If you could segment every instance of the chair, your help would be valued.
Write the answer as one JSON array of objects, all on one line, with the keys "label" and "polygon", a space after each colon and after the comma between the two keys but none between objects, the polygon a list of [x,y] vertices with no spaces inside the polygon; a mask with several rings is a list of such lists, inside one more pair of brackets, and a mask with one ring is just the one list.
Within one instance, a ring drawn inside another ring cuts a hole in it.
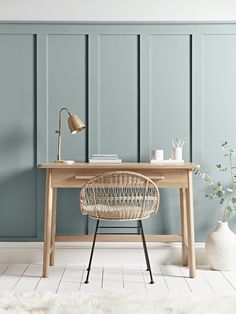
[{"label": "chair", "polygon": [[100,220],[126,221],[137,220],[138,222],[138,234],[141,234],[146,262],[147,270],[150,274],[150,284],[154,283],[144,234],[142,220],[147,218],[157,212],[159,205],[159,191],[156,185],[152,180],[145,176],[137,173],[126,171],[114,171],[112,172],[108,172],[90,179],[82,188],[80,194],[80,205],[82,214],[88,216],[97,220],[95,230],[93,241],[85,283],[89,283],[89,278],[96,239],[98,233],[98,229],[104,227],[99,227]]}]

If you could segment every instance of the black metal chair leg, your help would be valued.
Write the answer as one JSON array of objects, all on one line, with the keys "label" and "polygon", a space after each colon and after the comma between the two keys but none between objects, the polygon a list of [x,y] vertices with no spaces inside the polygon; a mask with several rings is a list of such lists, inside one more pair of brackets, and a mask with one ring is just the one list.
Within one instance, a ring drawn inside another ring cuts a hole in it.
[{"label": "black metal chair leg", "polygon": [[151,268],[148,254],[145,238],[143,229],[142,222],[143,221],[139,220],[140,230],[141,230],[141,234],[143,245],[145,257],[147,266],[147,270],[149,271],[150,275],[150,284],[154,284]]},{"label": "black metal chair leg", "polygon": [[139,233],[142,237],[143,248],[144,250],[146,264],[147,268],[146,270],[149,271],[149,267],[150,269],[149,264],[150,266],[148,259],[147,251],[146,247],[144,243],[145,243],[145,238],[143,238],[143,234],[142,223],[139,219],[138,223],[139,221],[139,227],[140,233]]},{"label": "black metal chair leg", "polygon": [[94,235],[92,247],[90,256],[89,263],[87,270],[87,274],[86,279],[84,283],[87,284],[89,283],[89,276],[91,268],[92,261],[94,250],[96,240],[97,232],[99,224],[99,219],[97,219],[97,221]]}]

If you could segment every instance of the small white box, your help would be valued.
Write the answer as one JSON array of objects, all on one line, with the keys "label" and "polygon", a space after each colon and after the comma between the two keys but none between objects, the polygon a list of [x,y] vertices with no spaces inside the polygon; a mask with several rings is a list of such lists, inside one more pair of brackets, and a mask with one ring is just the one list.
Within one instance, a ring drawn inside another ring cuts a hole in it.
[{"label": "small white box", "polygon": [[156,160],[160,161],[164,159],[164,150],[162,149],[158,149],[156,150],[152,150],[151,153],[151,160]]}]

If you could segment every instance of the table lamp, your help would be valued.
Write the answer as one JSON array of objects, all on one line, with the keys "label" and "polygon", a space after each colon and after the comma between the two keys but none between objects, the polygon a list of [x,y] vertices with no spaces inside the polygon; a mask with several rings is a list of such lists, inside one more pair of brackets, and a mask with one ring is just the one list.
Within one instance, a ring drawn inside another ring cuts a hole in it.
[{"label": "table lamp", "polygon": [[55,131],[58,136],[57,149],[57,158],[55,162],[60,163],[64,163],[71,164],[75,162],[72,160],[62,160],[61,157],[61,115],[63,111],[66,111],[68,114],[69,115],[68,120],[68,124],[71,134],[75,134],[80,132],[84,130],[85,129],[85,125],[80,119],[77,115],[71,113],[68,108],[64,107],[62,107],[59,112],[59,123],[58,130]]}]

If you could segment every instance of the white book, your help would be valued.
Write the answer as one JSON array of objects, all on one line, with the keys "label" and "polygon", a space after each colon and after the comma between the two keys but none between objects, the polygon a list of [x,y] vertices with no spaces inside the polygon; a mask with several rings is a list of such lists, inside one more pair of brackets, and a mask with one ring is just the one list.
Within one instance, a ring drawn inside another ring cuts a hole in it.
[{"label": "white book", "polygon": [[122,161],[122,159],[113,159],[115,160],[109,159],[111,160],[107,159],[104,160],[100,159],[96,159],[98,160],[93,159],[89,159],[89,162],[92,163],[121,163]]},{"label": "white book", "polygon": [[184,162],[184,160],[179,160],[170,159],[166,160],[151,160],[151,163],[154,164],[183,164]]},{"label": "white book", "polygon": [[118,159],[118,156],[92,156],[92,159]]},{"label": "white book", "polygon": [[118,159],[118,155],[116,154],[93,154],[92,157],[92,159],[97,160],[99,159],[100,161],[100,159],[105,160],[109,159],[110,160]]},{"label": "white book", "polygon": [[94,154],[91,156],[96,157],[103,157],[101,156],[106,157],[118,157],[118,155],[116,154]]}]

